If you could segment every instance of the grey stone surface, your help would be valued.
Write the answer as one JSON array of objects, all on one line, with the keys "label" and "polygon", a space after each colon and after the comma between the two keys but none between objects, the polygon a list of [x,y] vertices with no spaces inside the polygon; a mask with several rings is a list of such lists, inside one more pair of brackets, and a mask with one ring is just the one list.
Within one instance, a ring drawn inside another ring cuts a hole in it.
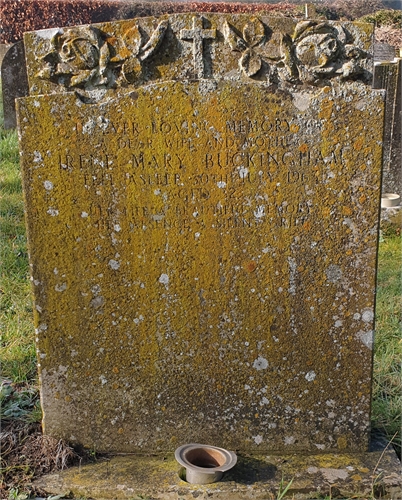
[{"label": "grey stone surface", "polygon": [[0,66],[2,62],[5,55],[8,50],[12,45],[13,44],[10,44],[0,43]]},{"label": "grey stone surface", "polygon": [[176,500],[276,500],[288,486],[286,497],[295,500],[302,500],[310,498],[347,498],[360,499],[377,498],[398,500],[402,498],[402,480],[400,474],[401,465],[392,447],[385,450],[381,443],[376,452],[362,454],[280,455],[249,456],[240,454],[236,467],[224,474],[222,481],[206,485],[197,485],[187,483],[180,467],[171,455],[147,456],[126,456],[102,458],[96,463],[70,469],[63,472],[45,476],[35,481],[34,485],[49,494],[73,494],[76,498],[83,497],[99,500],[131,499]]},{"label": "grey stone surface", "polygon": [[9,48],[4,57],[1,66],[1,76],[3,103],[4,121],[5,129],[16,128],[16,118],[15,99],[19,97],[27,96],[29,92],[28,89],[28,82],[25,61],[24,43],[21,40]]},{"label": "grey stone surface", "polygon": [[374,60],[377,62],[388,61],[392,61],[396,56],[396,50],[393,46],[386,43],[376,42],[374,44]]},{"label": "grey stone surface", "polygon": [[386,91],[385,120],[384,135],[383,174],[382,192],[402,195],[402,136],[401,132],[402,120],[402,109],[401,105],[402,95],[402,58],[397,58],[392,62],[386,62],[375,65],[374,70],[374,78],[373,87],[387,90]]}]

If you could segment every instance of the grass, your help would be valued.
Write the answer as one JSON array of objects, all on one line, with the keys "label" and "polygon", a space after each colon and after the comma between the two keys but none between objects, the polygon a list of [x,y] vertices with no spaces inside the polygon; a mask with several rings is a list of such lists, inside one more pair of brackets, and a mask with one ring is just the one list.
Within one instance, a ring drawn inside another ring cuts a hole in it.
[{"label": "grass", "polygon": [[389,438],[396,434],[394,442],[400,457],[401,449],[401,423],[402,401],[402,348],[401,325],[402,297],[401,251],[401,235],[391,233],[385,236],[380,244],[377,283],[376,322],[375,354],[374,359],[373,410],[373,421],[376,427],[384,429]]},{"label": "grass", "polygon": [[[1,161],[0,176],[0,330],[1,334],[0,355],[2,362],[2,377],[0,377],[0,399],[2,420],[10,420],[22,421],[29,425],[40,420],[40,411],[37,394],[37,381],[31,294],[20,174],[17,135],[15,131],[4,131],[0,115],[0,157]],[[401,324],[402,289],[401,270],[401,238],[400,231],[388,227],[384,234],[379,250],[376,338],[374,364],[373,405],[373,425],[384,430],[389,438],[395,435],[393,443],[400,452],[401,443],[402,375],[401,365],[402,355]]]},{"label": "grass", "polygon": [[35,383],[36,379],[36,372],[35,349],[33,339],[34,334],[32,322],[32,304],[30,284],[28,276],[29,272],[27,252],[21,182],[19,168],[17,135],[15,131],[5,131],[1,126],[0,131],[0,156],[1,160],[0,179],[0,319],[1,342],[0,353],[2,363],[2,375],[18,383],[22,382]]}]

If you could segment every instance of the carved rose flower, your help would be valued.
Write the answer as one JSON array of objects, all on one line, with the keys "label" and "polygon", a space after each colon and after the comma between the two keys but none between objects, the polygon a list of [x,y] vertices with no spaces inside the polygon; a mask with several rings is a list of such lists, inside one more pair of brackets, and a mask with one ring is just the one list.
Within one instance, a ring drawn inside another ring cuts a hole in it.
[{"label": "carved rose flower", "polygon": [[64,66],[68,70],[93,70],[99,63],[99,48],[89,40],[81,36],[76,36],[69,34],[66,36],[62,35],[60,38],[59,56],[61,61],[60,66]]},{"label": "carved rose flower", "polygon": [[68,87],[81,87],[88,89],[99,86],[106,86],[111,87],[122,81],[126,83],[133,83],[140,78],[142,71],[141,63],[154,54],[161,44],[168,25],[168,20],[162,20],[145,43],[143,37],[147,35],[140,30],[137,24],[133,24],[124,35],[121,40],[117,37],[110,36],[91,26],[63,30],[57,32],[51,41],[51,50],[42,59],[44,66],[38,74],[40,78],[47,79]]},{"label": "carved rose flower", "polygon": [[97,85],[106,83],[105,73],[109,56],[109,51],[106,43],[102,40],[98,31],[90,26],[85,28],[69,29],[57,32],[54,36],[51,41],[52,50],[46,54],[43,58],[46,64],[45,68],[39,73],[39,77],[59,80],[61,77],[67,86],[76,87],[84,84],[90,82]]},{"label": "carved rose flower", "polygon": [[338,38],[338,33],[335,28],[324,23],[315,25],[310,21],[303,23],[299,23],[296,29],[296,40],[295,53],[300,63],[307,68],[323,73],[334,71],[334,66],[330,63],[337,59],[341,52],[341,44]]},{"label": "carved rose flower", "polygon": [[326,76],[330,77],[339,75],[343,78],[353,78],[361,74],[364,71],[360,65],[360,61],[364,56],[363,51],[354,45],[350,44],[351,37],[343,27],[332,25],[326,22],[318,23],[314,21],[305,21],[297,24],[293,38],[295,46],[294,51],[300,78],[304,81],[311,81],[317,78],[321,78]]}]

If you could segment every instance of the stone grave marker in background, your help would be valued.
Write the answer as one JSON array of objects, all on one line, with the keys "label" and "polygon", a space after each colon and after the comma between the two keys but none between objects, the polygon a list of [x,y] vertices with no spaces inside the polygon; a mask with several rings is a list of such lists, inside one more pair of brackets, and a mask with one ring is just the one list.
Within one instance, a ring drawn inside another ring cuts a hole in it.
[{"label": "stone grave marker in background", "polygon": [[396,54],[396,48],[391,45],[386,43],[376,42],[374,44],[374,60],[377,61],[391,61],[395,58]]},{"label": "stone grave marker in background", "polygon": [[[380,197],[384,93],[371,90],[371,27],[360,24],[305,21],[246,15],[204,14],[173,15],[30,33],[25,36],[30,97],[18,100],[18,117],[35,310],[36,335],[45,433],[104,452],[169,452],[185,442],[202,442],[250,453],[364,452],[368,450],[377,235]],[[320,467],[311,467],[309,474],[320,473]]]},{"label": "stone grave marker in background", "polygon": [[401,147],[401,133],[402,109],[401,105],[402,97],[402,58],[396,58],[391,62],[383,62],[375,65],[374,70],[374,77],[373,84],[374,88],[386,88],[385,119],[383,164],[382,185],[382,189],[383,193],[394,193],[402,196]]},{"label": "stone grave marker in background", "polygon": [[28,89],[28,84],[25,61],[24,45],[21,40],[9,48],[5,55],[1,65],[1,77],[3,104],[4,122],[4,129],[16,128],[16,122],[15,99],[29,94]]}]

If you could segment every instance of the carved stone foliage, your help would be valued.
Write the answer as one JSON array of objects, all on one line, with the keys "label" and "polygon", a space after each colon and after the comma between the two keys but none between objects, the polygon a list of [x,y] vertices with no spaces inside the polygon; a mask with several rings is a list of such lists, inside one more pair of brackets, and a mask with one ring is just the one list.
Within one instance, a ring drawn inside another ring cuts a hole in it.
[{"label": "carved stone foliage", "polygon": [[145,44],[142,31],[135,25],[128,30],[121,39],[110,37],[95,27],[89,26],[67,29],[57,32],[51,40],[51,50],[42,57],[43,67],[38,74],[40,78],[47,79],[67,87],[93,87],[104,86],[109,87],[122,82],[131,83],[140,77],[142,70],[142,62],[151,57],[161,44],[169,21],[163,20],[157,27],[151,35]]},{"label": "carved stone foliage", "polygon": [[335,26],[325,22],[307,21],[299,22],[296,26],[293,36],[283,33],[274,33],[258,19],[254,18],[243,27],[241,36],[240,30],[226,22],[223,31],[226,42],[233,51],[241,52],[239,63],[240,68],[247,77],[255,77],[262,68],[264,62],[269,71],[270,79],[273,83],[282,80],[296,83],[298,81],[312,83],[318,79],[340,76],[343,79],[359,77],[364,71],[358,60],[368,57],[366,53],[353,44],[353,37],[341,26]]},{"label": "carved stone foliage", "polygon": [[353,44],[353,38],[351,34],[347,32],[345,28],[340,25],[334,26],[324,22],[318,23],[311,21],[304,21],[297,24],[293,38],[295,63],[299,71],[299,76],[302,81],[312,81],[318,78],[339,76],[343,79],[351,78],[355,78],[362,74],[364,70],[358,61],[368,55]]},{"label": "carved stone foliage", "polygon": [[[162,19],[157,26],[136,20],[123,24],[116,34],[112,25],[110,34],[105,27],[85,26],[60,30],[50,39],[45,40],[49,47],[41,52],[40,67],[35,73],[35,77],[72,89],[110,88],[130,85],[161,78],[172,79],[192,78],[187,71],[193,66],[195,79],[216,78],[254,79],[284,86],[291,84],[317,84],[321,81],[335,78],[342,79],[360,79],[370,81],[367,62],[370,56],[362,47],[369,47],[359,40],[359,30],[352,27],[347,28],[340,23],[313,21],[302,21],[294,25],[284,24],[286,29],[270,24],[268,19],[253,16],[238,18],[220,15],[212,19],[197,15],[192,17],[192,28],[188,29],[189,17]],[[151,65],[143,63],[155,55]]]}]

